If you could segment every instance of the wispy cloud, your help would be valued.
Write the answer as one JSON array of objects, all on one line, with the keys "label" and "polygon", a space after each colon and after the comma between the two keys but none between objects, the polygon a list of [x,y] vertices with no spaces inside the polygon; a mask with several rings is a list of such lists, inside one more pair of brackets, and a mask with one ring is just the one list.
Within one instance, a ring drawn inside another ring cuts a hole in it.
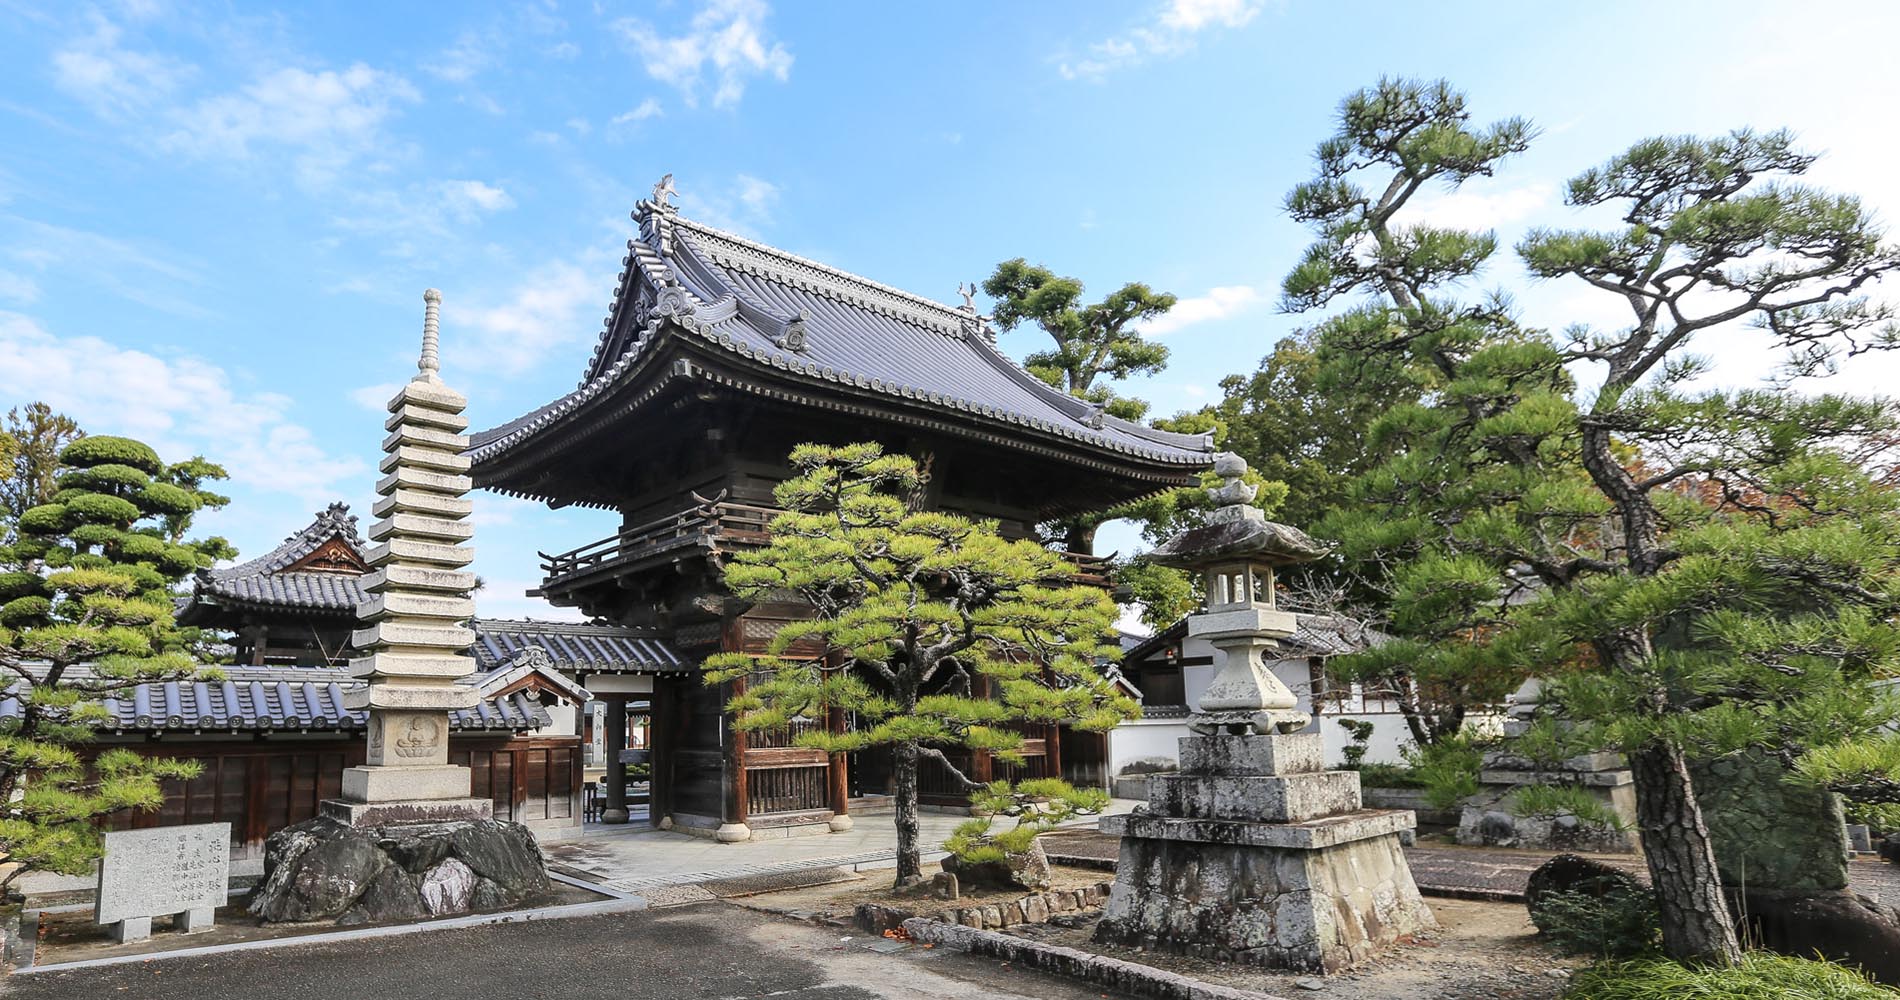
[{"label": "wispy cloud", "polygon": [[781,192],[779,187],[771,182],[746,174],[738,174],[730,184],[706,187],[694,186],[683,187],[680,193],[681,210],[693,219],[743,235],[754,236],[771,225]]},{"label": "wispy cloud", "polygon": [[116,119],[140,111],[166,99],[197,71],[191,64],[154,52],[136,51],[122,45],[123,29],[95,13],[92,17],[92,32],[55,52],[52,59],[55,85],[103,117]]},{"label": "wispy cloud", "polygon": [[605,310],[602,268],[590,268],[575,259],[549,261],[530,272],[514,290],[497,300],[479,302],[467,309],[444,308],[445,340],[456,338],[465,330],[469,333],[468,345],[455,347],[454,356],[472,368],[506,374],[522,373],[551,358],[569,358],[572,354],[561,349],[587,340],[598,328],[598,318],[589,319],[593,309]]},{"label": "wispy cloud", "polygon": [[1238,28],[1250,22],[1261,11],[1261,0],[1169,0],[1148,18],[1119,34],[1088,45],[1083,55],[1060,54],[1054,59],[1063,78],[1099,81],[1116,71],[1140,65],[1152,58],[1177,56],[1192,50],[1201,35],[1212,30]]},{"label": "wispy cloud", "polygon": [[234,91],[201,100],[174,113],[175,128],[160,139],[163,148],[190,156],[244,162],[264,153],[280,151],[291,156],[300,181],[322,187],[360,159],[382,159],[390,154],[385,125],[405,106],[422,98],[405,78],[357,63],[341,71],[288,67],[275,70]]},{"label": "wispy cloud", "polygon": [[1269,300],[1258,288],[1240,285],[1212,287],[1205,295],[1179,299],[1171,310],[1142,327],[1141,331],[1144,335],[1157,337],[1175,333],[1188,327],[1233,316],[1259,306]]},{"label": "wispy cloud", "polygon": [[1435,227],[1469,230],[1487,230],[1523,221],[1541,209],[1558,206],[1555,186],[1545,182],[1531,182],[1495,191],[1486,191],[1474,185],[1446,193],[1437,193],[1421,198],[1402,218],[1405,223],[1421,223]]},{"label": "wispy cloud", "polygon": [[[21,283],[14,288],[15,293],[38,291],[33,274],[59,273],[82,275],[85,282],[125,299],[168,314],[201,319],[212,312],[186,296],[187,289],[203,284],[199,269],[172,249],[156,247],[143,247],[125,239],[20,217],[0,215],[9,236],[0,245],[0,259],[12,262],[12,273]],[[33,295],[16,294],[13,298],[32,301]]]},{"label": "wispy cloud", "polygon": [[93,432],[124,434],[148,441],[169,457],[201,453],[228,468],[235,483],[257,491],[295,495],[308,503],[320,504],[334,498],[341,481],[368,475],[365,461],[328,454],[307,428],[286,417],[292,401],[275,393],[241,390],[228,371],[193,357],[163,357],[90,336],[59,337],[21,313],[0,312],[0,398],[41,400],[72,416]]},{"label": "wispy cloud", "polygon": [[657,98],[647,97],[636,107],[612,118],[612,123],[616,125],[624,125],[662,116],[664,112],[662,104]]},{"label": "wispy cloud", "polygon": [[630,17],[616,22],[613,27],[651,77],[678,89],[688,107],[696,107],[701,90],[711,84],[713,107],[727,107],[739,102],[750,79],[764,75],[782,81],[788,79],[794,58],[782,43],[771,38],[764,24],[771,11],[765,0],[703,0],[684,34],[666,35],[646,21]]},{"label": "wispy cloud", "polygon": [[353,402],[367,410],[378,413],[386,412],[387,404],[401,387],[402,383],[384,382],[360,387],[351,391],[350,396]]}]

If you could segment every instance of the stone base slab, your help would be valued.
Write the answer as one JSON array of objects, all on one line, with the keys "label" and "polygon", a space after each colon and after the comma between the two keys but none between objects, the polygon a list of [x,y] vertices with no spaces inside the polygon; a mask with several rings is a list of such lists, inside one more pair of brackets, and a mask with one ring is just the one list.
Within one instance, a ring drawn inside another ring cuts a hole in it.
[{"label": "stone base slab", "polygon": [[1586,771],[1528,771],[1487,769],[1480,772],[1479,779],[1483,785],[1520,785],[1533,784],[1556,785],[1576,785],[1605,788],[1633,785],[1633,773],[1628,770]]},{"label": "stone base slab", "polygon": [[1178,742],[1180,771],[1187,774],[1246,776],[1283,775],[1320,772],[1324,769],[1324,740],[1320,734],[1256,734],[1252,735],[1200,735],[1181,738]]},{"label": "stone base slab", "polygon": [[1194,843],[1303,850],[1318,850],[1385,836],[1396,837],[1401,831],[1414,829],[1416,817],[1407,810],[1361,810],[1357,812],[1294,823],[1258,823],[1173,817],[1136,813],[1106,816],[1099,820],[1100,832],[1124,838],[1124,852],[1129,839],[1178,841]]},{"label": "stone base slab", "polygon": [[378,802],[370,803],[341,800],[325,800],[319,803],[319,815],[354,828],[362,828],[412,824],[430,824],[490,819],[493,813],[493,800],[484,798],[460,798]]},{"label": "stone base slab", "polygon": [[1280,776],[1235,776],[1183,774],[1157,774],[1149,777],[1148,796],[1151,813],[1173,817],[1238,821],[1299,822],[1336,814],[1356,812],[1361,808],[1359,773],[1348,771],[1331,771]]},{"label": "stone base slab", "polygon": [[1121,841],[1116,880],[1094,940],[1206,958],[1303,971],[1338,972],[1359,964],[1398,939],[1436,927],[1435,920],[1418,892],[1395,832],[1320,847],[1296,849],[1245,843],[1212,843],[1127,836]]},{"label": "stone base slab", "polygon": [[361,766],[344,769],[342,780],[342,798],[351,802],[374,803],[419,800],[458,800],[468,798],[471,788],[470,769],[464,766],[443,764],[418,766]]}]

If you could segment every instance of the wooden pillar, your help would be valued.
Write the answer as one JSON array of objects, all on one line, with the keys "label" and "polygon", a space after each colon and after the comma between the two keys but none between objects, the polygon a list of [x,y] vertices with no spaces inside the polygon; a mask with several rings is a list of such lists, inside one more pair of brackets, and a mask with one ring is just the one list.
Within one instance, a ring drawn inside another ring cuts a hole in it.
[{"label": "wooden pillar", "polygon": [[1059,779],[1063,777],[1061,750],[1062,736],[1062,727],[1057,723],[1045,727],[1045,771],[1048,777]]},{"label": "wooden pillar", "polygon": [[649,731],[649,825],[659,827],[671,816],[672,773],[670,764],[674,745],[673,706],[672,689],[668,678],[656,675],[650,697]]},{"label": "wooden pillar", "polygon": [[607,796],[601,822],[620,824],[628,822],[629,815],[626,802],[625,766],[621,760],[621,751],[625,749],[627,729],[627,696],[619,694],[603,695],[606,705],[603,745],[606,770]]},{"label": "wooden pillar", "polygon": [[[745,763],[747,735],[727,721],[729,735],[727,761],[728,779],[726,783],[727,793],[725,821],[714,834],[717,841],[729,843],[749,840],[751,835],[747,825],[749,801]],[[730,682],[730,696],[737,698],[745,693],[747,681],[744,676]]]},{"label": "wooden pillar", "polygon": [[[843,832],[852,828],[854,822],[848,813],[849,788],[848,779],[848,759],[844,752],[830,754],[829,769],[829,806],[833,815],[828,825],[833,832]],[[827,728],[833,735],[842,734],[845,730],[844,710],[833,706],[827,713]]]}]

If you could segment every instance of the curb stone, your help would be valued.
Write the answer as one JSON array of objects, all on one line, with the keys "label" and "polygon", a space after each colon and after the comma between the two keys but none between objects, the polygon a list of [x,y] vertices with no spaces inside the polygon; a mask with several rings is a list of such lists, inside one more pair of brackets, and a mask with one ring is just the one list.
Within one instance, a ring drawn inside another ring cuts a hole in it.
[{"label": "curb stone", "polygon": [[904,921],[902,928],[914,941],[966,953],[990,956],[1035,969],[1158,1000],[1285,1000],[1279,996],[1207,983],[1181,975],[1072,948],[1052,945],[995,932],[919,918]]}]

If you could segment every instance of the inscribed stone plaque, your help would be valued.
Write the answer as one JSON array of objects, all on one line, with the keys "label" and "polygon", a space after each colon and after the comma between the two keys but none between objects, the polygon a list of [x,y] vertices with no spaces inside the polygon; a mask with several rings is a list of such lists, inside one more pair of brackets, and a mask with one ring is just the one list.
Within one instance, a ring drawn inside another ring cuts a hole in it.
[{"label": "inscribed stone plaque", "polygon": [[94,920],[101,924],[174,914],[194,909],[214,909],[226,904],[229,876],[230,824],[226,822],[105,833]]}]

